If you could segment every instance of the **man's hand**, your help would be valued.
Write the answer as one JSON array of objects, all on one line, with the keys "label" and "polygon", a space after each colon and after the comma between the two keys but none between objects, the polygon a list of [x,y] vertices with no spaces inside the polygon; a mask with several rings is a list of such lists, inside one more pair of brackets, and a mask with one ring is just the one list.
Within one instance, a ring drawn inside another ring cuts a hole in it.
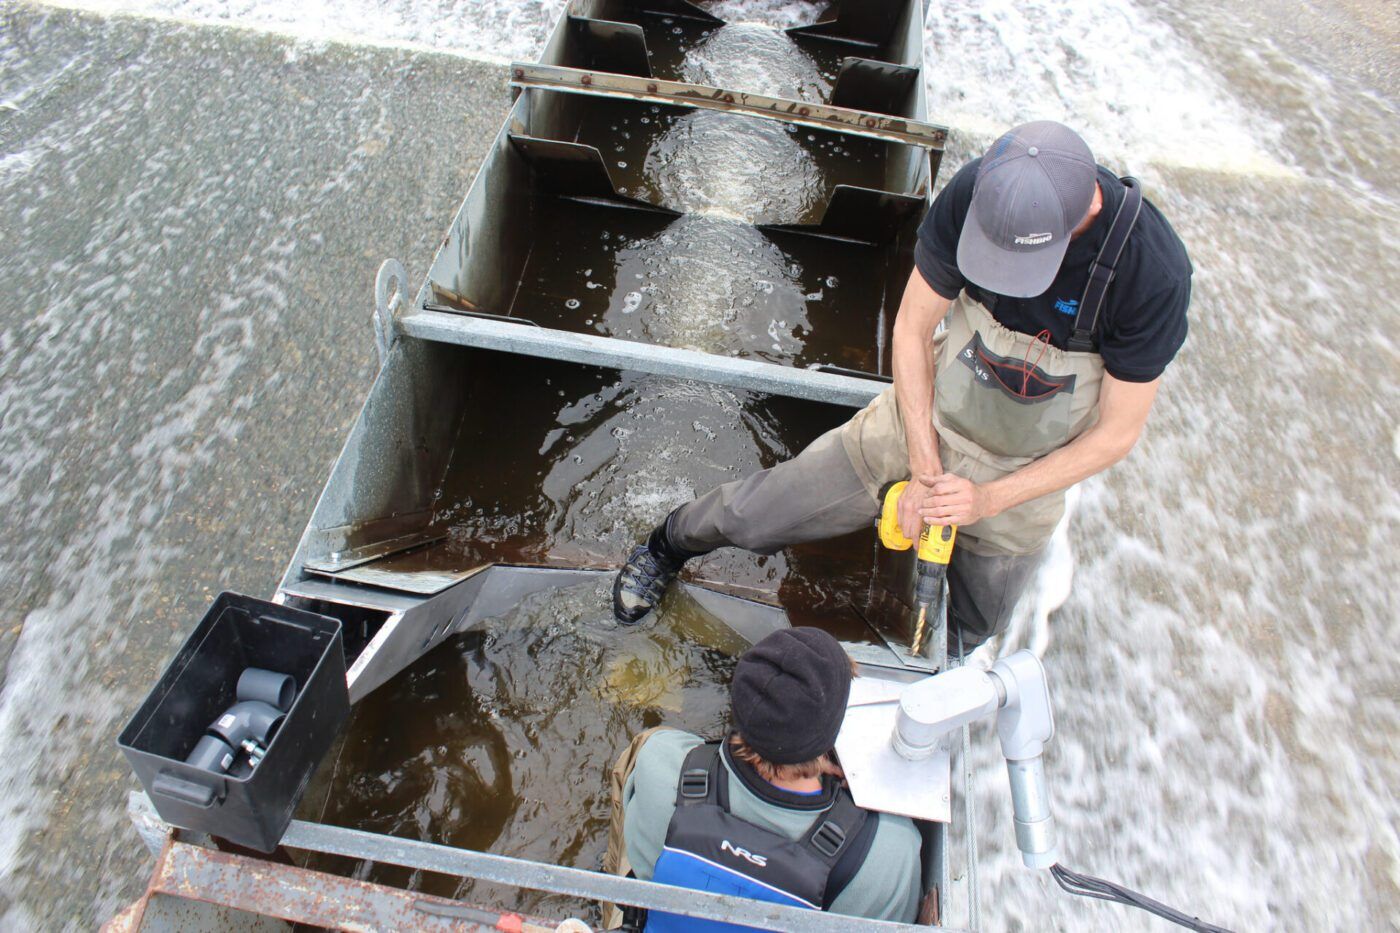
[{"label": "man's hand", "polygon": [[922,522],[932,525],[969,525],[996,514],[1001,510],[994,501],[995,497],[987,488],[950,473],[944,473],[931,479],[930,488],[931,494],[925,500],[925,504],[918,510]]},{"label": "man's hand", "polygon": [[905,537],[916,542],[922,533],[925,523],[921,517],[921,512],[932,504],[934,491],[934,476],[930,474],[915,475],[903,490],[898,503],[898,519],[901,530]]}]

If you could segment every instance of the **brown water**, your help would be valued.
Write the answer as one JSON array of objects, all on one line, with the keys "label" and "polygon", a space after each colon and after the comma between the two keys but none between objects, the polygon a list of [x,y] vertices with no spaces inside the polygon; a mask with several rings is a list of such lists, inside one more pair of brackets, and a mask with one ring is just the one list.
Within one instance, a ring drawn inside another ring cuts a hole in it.
[{"label": "brown water", "polygon": [[872,372],[888,372],[886,331],[892,326],[894,296],[886,293],[886,283],[912,261],[892,246],[873,246],[784,233],[770,233],[728,219],[689,215],[672,220],[656,214],[552,198],[539,209],[533,247],[509,313],[544,326],[801,366],[831,364]]},{"label": "brown water", "polygon": [[[594,870],[602,865],[609,816],[608,771],[633,734],[663,723],[712,737],[722,734],[728,723],[728,682],[743,641],[686,600],[672,600],[656,622],[641,629],[619,629],[611,619],[604,581],[531,597],[508,616],[441,646],[354,708],[343,742],[329,755],[302,807],[301,815],[333,824]],[[470,901],[506,903],[547,918],[581,914],[592,906],[542,894],[496,891],[458,879],[322,856],[311,866]]]},{"label": "brown water", "polygon": [[[492,352],[442,346],[435,349],[431,372],[441,386],[437,404],[454,408],[441,437],[423,439],[433,462],[445,463],[431,507],[431,527],[442,539],[431,547],[374,562],[374,569],[462,571],[497,561],[598,568],[615,567],[667,512],[713,487],[786,460],[849,416],[841,407],[666,378]],[[863,606],[873,567],[873,531],[764,556],[727,548],[688,566],[687,578],[724,591],[790,607],[791,612],[861,641],[871,636],[852,606]],[[501,386],[513,387],[503,400]]]},{"label": "brown water", "polygon": [[721,112],[595,98],[580,108],[580,119],[571,140],[597,147],[619,192],[682,212],[718,214],[751,223],[818,223],[833,188],[839,184],[883,188],[887,144],[874,140]]}]

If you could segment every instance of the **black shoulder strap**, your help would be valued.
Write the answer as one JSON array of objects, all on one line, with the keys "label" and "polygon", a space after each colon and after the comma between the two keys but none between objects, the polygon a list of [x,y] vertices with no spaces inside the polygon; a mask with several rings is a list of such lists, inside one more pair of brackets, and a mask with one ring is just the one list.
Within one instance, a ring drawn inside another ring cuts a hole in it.
[{"label": "black shoulder strap", "polygon": [[1109,284],[1113,280],[1117,265],[1127,241],[1140,213],[1143,198],[1139,182],[1133,177],[1123,177],[1124,199],[1115,216],[1103,246],[1091,265],[1087,282],[1067,345],[1068,350],[1074,352],[1095,351],[1097,343],[1095,337],[1099,317]]},{"label": "black shoulder strap", "polygon": [[849,884],[864,863],[878,831],[880,816],[879,812],[865,811],[865,820],[840,855],[829,876],[823,899],[823,909],[829,909],[831,905]]},{"label": "black shoulder strap", "polygon": [[831,807],[818,816],[801,840],[801,845],[831,867],[823,897],[825,907],[829,906],[857,870],[864,853],[851,866],[848,875],[837,885],[832,884],[840,863],[852,861],[848,857],[852,852],[854,843],[864,830],[870,814],[855,804],[848,790],[843,787],[839,790]]},{"label": "black shoulder strap", "polygon": [[727,776],[721,764],[719,742],[706,742],[691,748],[684,760],[678,782],[676,808],[697,804],[706,803],[728,810]]}]

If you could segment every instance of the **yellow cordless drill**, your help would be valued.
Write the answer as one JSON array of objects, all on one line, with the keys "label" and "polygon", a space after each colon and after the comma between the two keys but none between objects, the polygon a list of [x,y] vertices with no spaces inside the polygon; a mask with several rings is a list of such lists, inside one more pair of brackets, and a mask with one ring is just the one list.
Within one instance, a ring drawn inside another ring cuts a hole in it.
[{"label": "yellow cordless drill", "polygon": [[[927,628],[928,608],[940,598],[956,535],[957,525],[935,526],[925,525],[919,538],[917,553],[915,599],[918,611],[910,653],[916,656],[922,651]],[[903,481],[892,484],[885,490],[878,530],[881,543],[890,550],[901,551],[907,550],[914,544],[902,531],[898,518],[898,502],[909,483]]]}]

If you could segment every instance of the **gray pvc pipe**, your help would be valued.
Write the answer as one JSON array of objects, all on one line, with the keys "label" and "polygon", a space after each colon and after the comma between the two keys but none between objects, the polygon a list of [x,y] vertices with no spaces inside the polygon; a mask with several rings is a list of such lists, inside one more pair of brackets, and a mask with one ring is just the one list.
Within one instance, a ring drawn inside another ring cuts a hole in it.
[{"label": "gray pvc pipe", "polygon": [[236,700],[241,701],[260,701],[285,712],[289,711],[296,695],[296,682],[292,676],[254,667],[244,669],[238,680],[236,688]]},{"label": "gray pvc pipe", "polygon": [[198,768],[220,774],[227,772],[235,757],[235,751],[220,738],[212,735],[204,735],[187,758],[186,763]]}]

